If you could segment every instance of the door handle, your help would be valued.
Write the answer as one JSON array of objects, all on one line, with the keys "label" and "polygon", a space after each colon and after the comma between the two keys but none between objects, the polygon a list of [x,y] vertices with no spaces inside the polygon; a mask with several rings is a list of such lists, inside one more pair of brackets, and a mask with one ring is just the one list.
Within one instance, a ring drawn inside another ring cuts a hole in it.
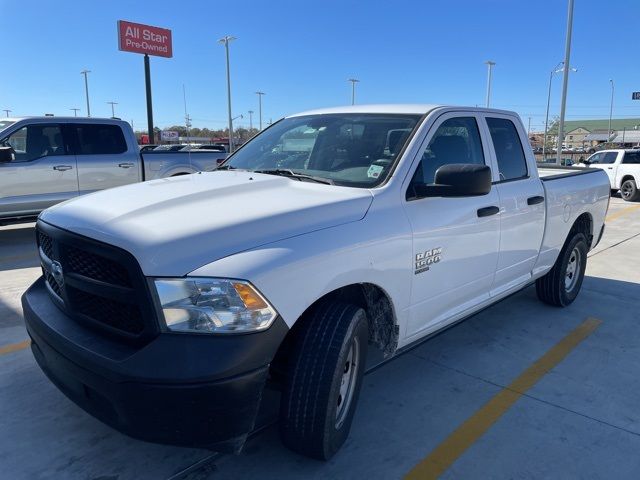
[{"label": "door handle", "polygon": [[544,202],[545,198],[542,196],[532,196],[534,197],[529,197],[527,200],[527,204],[530,205],[535,205]]},{"label": "door handle", "polygon": [[129,162],[125,163],[120,163],[118,166],[121,168],[130,168],[134,166],[134,164]]},{"label": "door handle", "polygon": [[614,168],[612,167],[607,167],[607,169],[611,170]]},{"label": "door handle", "polygon": [[499,213],[499,207],[495,206],[491,206],[487,207],[481,208],[477,210],[477,216],[480,217],[485,217],[494,215],[498,213]]},{"label": "door handle", "polygon": [[72,169],[72,166],[68,165],[55,165],[57,166],[53,166],[53,169],[57,171],[64,171]]}]

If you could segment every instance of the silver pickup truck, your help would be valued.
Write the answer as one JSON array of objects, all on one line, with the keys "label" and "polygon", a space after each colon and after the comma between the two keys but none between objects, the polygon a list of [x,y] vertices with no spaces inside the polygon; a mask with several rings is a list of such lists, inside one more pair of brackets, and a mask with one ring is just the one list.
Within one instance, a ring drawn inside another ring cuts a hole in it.
[{"label": "silver pickup truck", "polygon": [[141,153],[131,126],[126,122],[116,119],[48,117],[10,118],[0,120],[0,225],[32,219],[43,210],[59,202],[81,195],[113,187],[149,180],[211,170],[226,157],[227,153],[201,150],[170,152],[152,151]]}]

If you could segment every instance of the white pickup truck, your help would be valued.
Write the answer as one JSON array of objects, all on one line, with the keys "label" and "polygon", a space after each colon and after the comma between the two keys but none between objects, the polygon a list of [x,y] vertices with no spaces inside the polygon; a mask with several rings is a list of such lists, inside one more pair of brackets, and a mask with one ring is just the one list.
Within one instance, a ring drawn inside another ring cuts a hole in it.
[{"label": "white pickup truck", "polygon": [[612,192],[620,191],[622,198],[626,201],[636,201],[640,200],[640,191],[638,187],[640,184],[640,149],[612,149],[610,150],[602,150],[592,155],[584,161],[585,165],[592,168],[598,168],[604,170],[609,179]]},{"label": "white pickup truck", "polygon": [[77,404],[116,429],[144,440],[183,445],[207,446],[221,451],[239,451],[254,426],[263,394],[280,391],[280,429],[283,442],[297,452],[324,460],[332,456],[346,440],[356,407],[368,353],[389,358],[433,334],[534,283],[540,300],[559,307],[571,304],[581,289],[588,253],[601,239],[610,195],[609,181],[601,170],[562,168],[541,170],[541,178],[518,115],[500,110],[426,105],[374,105],[325,109],[289,116],[269,127],[235,152],[218,171],[152,181],[101,192],[46,209],[36,224],[43,275],[21,297],[34,357],[53,382]]},{"label": "white pickup truck", "polygon": [[0,120],[0,225],[31,220],[45,208],[71,198],[95,191],[147,180],[191,173],[201,170],[213,170],[227,155],[223,153],[210,151],[172,152],[140,152],[133,130],[127,122],[115,119],[44,116],[46,117],[8,118]]}]

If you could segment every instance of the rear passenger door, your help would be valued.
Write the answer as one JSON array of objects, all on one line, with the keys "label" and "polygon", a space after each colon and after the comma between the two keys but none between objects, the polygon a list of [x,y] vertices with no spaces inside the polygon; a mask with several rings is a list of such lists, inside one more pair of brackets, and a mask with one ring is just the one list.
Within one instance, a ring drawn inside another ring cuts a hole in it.
[{"label": "rear passenger door", "polygon": [[73,125],[75,136],[75,152],[77,161],[79,189],[80,195],[103,189],[134,183],[140,180],[140,156],[138,152],[130,152],[122,129],[119,125],[111,124],[86,123]]},{"label": "rear passenger door", "polygon": [[500,204],[500,244],[497,269],[491,292],[493,297],[529,280],[540,249],[545,227],[545,204],[544,189],[540,180],[531,170],[535,168],[532,151],[525,142],[526,134],[523,130],[520,122],[515,116],[492,114],[484,114],[484,125],[491,140],[490,147],[498,169],[499,180],[495,184]]}]

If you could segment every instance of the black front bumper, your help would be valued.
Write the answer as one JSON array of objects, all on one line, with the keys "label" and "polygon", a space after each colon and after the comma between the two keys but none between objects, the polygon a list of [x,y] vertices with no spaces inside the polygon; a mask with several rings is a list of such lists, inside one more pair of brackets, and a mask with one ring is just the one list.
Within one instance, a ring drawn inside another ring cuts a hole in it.
[{"label": "black front bumper", "polygon": [[26,326],[32,341],[32,351],[40,367],[60,390],[87,412],[116,429],[133,437],[152,442],[212,448],[221,451],[238,451],[254,425],[271,360],[289,329],[279,316],[266,332],[242,335],[200,335],[163,333],[141,348],[124,345],[102,336],[69,318],[52,303],[42,277],[26,291],[22,298]]}]

